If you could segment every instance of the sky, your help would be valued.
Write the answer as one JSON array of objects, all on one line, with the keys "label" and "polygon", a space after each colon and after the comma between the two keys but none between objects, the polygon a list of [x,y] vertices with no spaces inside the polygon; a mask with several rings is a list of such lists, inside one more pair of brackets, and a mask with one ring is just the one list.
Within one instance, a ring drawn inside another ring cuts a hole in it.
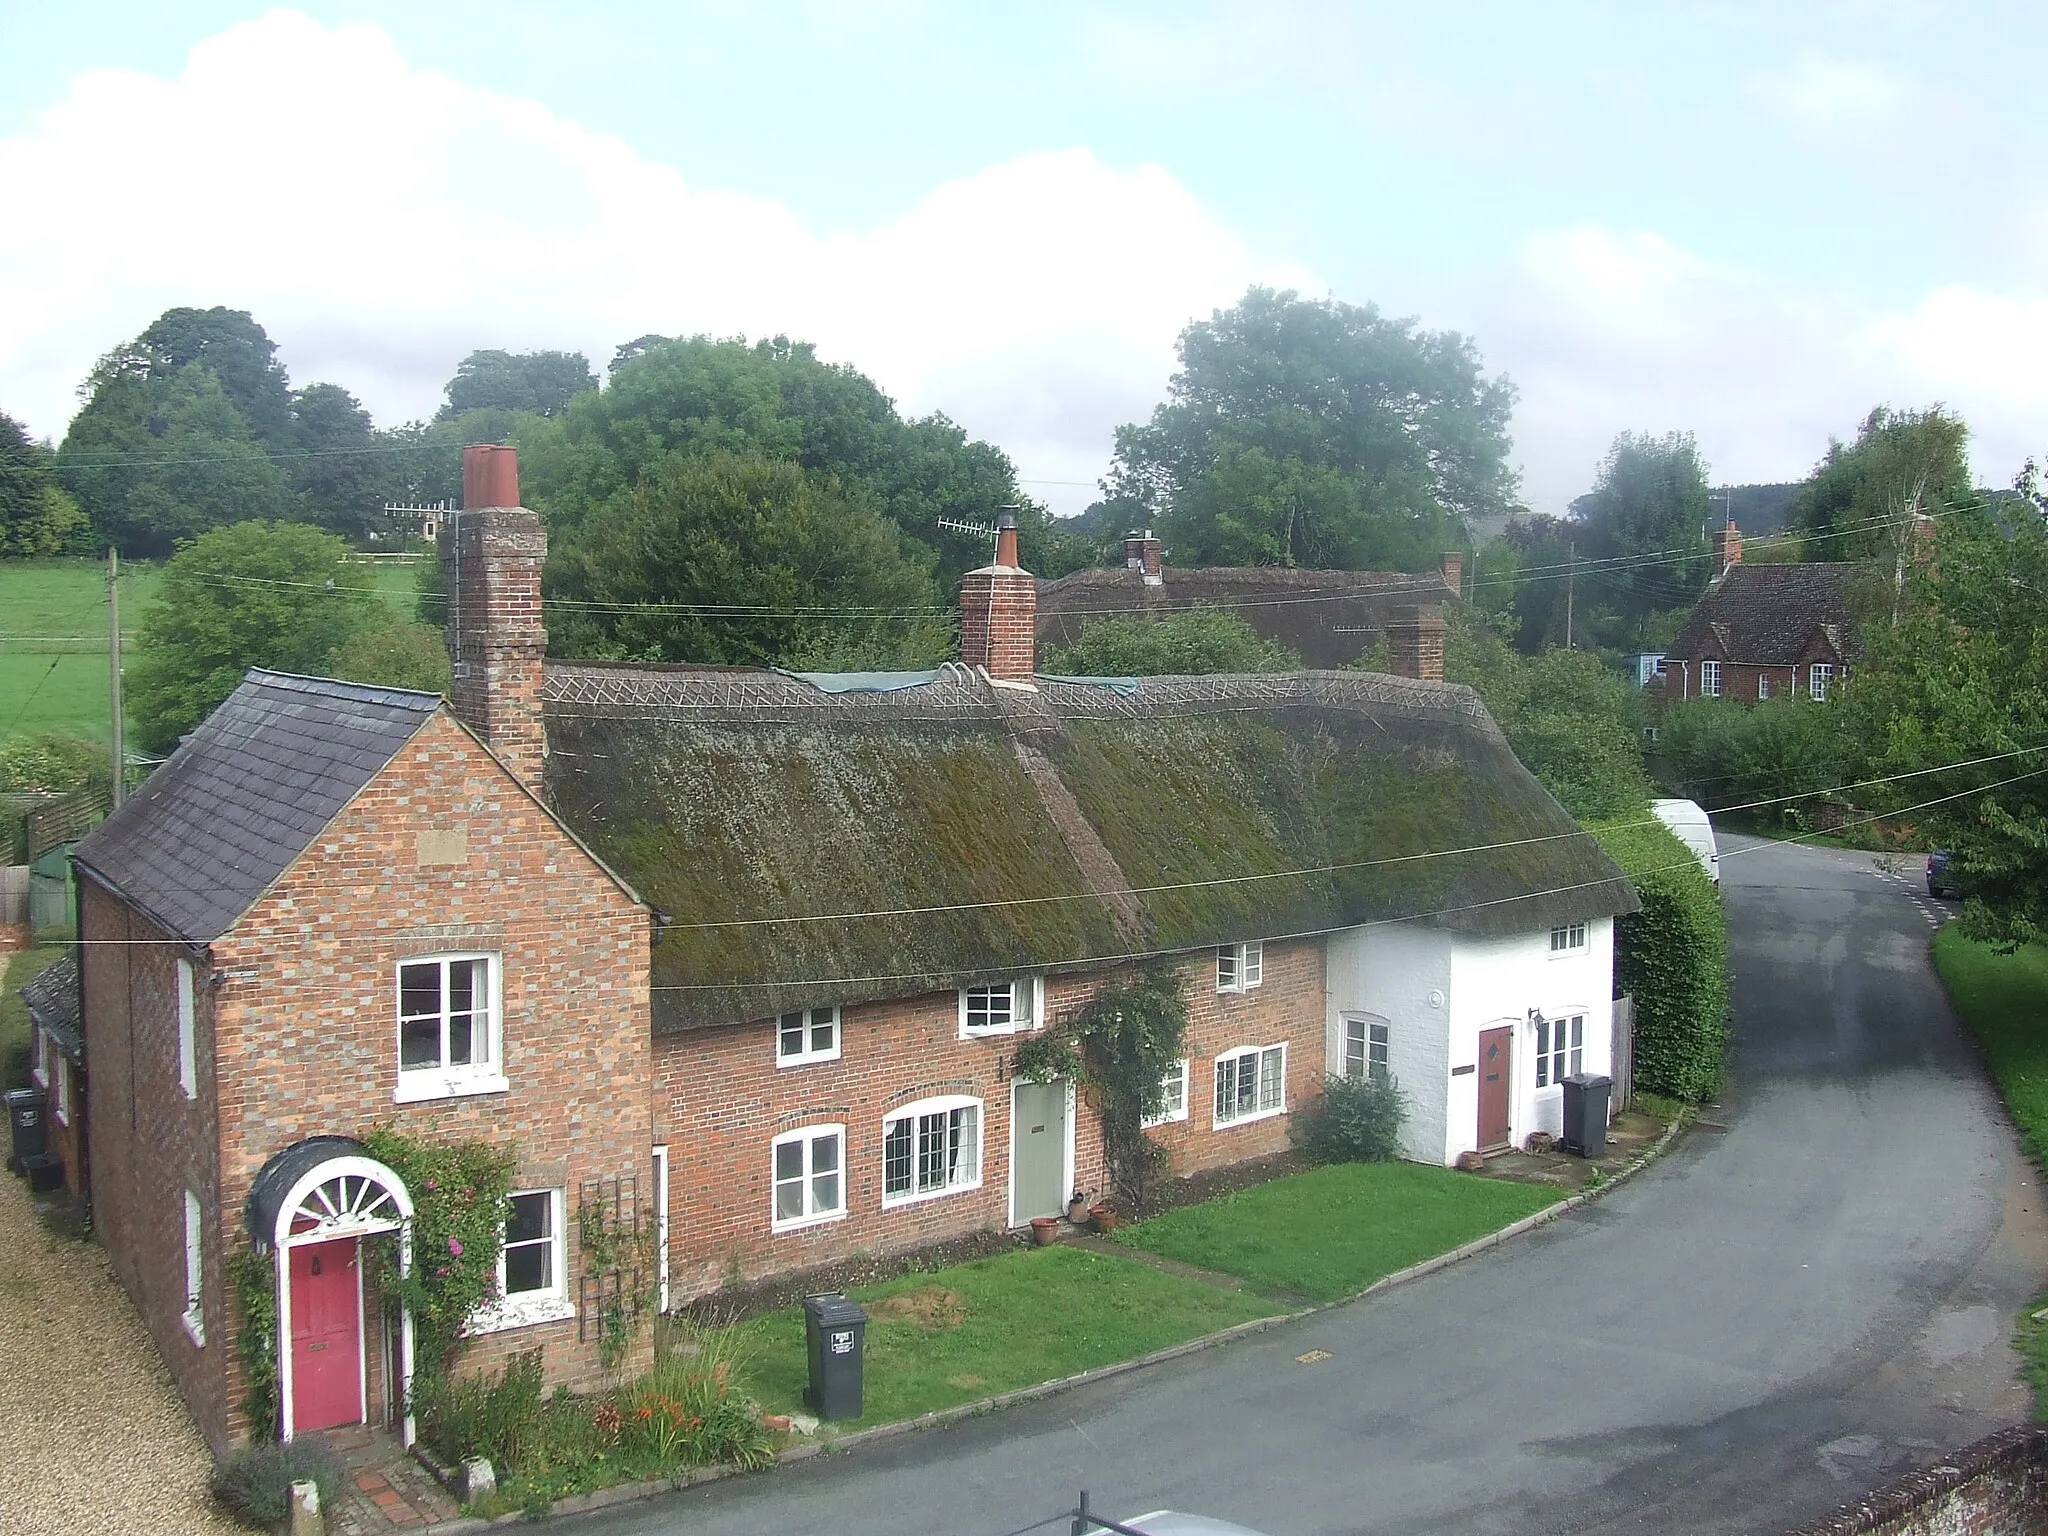
[{"label": "sky", "polygon": [[1512,448],[1528,506],[1555,513],[1588,487],[1617,432],[1693,431],[1717,483],[1796,479],[1873,407],[1948,404],[1970,421],[1978,482],[2003,485],[2048,436],[2048,106],[2028,72],[2048,43],[2048,7],[1888,0],[1602,3],[980,5],[891,0],[787,0],[782,5],[363,1],[270,10],[218,0],[0,0],[0,409],[60,439],[92,361],[175,304],[249,309],[277,342],[295,383],[340,382],[385,426],[432,413],[457,362],[473,348],[581,348],[601,370],[617,344],[645,334],[793,335],[874,377],[909,414],[941,411],[1011,454],[1030,494],[1064,512],[1092,501],[1119,423],[1143,419],[1165,395],[1180,330],[1264,282],[1461,332],[1519,389]]}]

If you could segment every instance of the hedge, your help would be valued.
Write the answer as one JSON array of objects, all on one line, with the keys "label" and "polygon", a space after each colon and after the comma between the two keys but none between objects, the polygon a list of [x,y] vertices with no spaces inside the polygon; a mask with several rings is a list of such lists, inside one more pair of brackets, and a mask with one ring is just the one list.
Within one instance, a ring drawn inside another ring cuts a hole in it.
[{"label": "hedge", "polygon": [[1644,816],[1587,828],[1636,884],[1644,910],[1616,921],[1616,989],[1635,998],[1634,1084],[1638,1087],[1679,1100],[1701,1101],[1718,1090],[1729,1015],[1727,926],[1718,891],[1689,851],[1668,829]]}]

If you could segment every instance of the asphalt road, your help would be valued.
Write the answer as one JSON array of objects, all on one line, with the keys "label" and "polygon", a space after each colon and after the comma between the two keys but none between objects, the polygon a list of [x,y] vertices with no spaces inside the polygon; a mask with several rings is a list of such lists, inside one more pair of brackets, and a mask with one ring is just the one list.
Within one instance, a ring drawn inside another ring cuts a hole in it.
[{"label": "asphalt road", "polygon": [[1128,1515],[1163,1505],[1223,1516],[1281,1536],[1408,1532],[1781,1531],[1906,1469],[2025,1415],[2008,1344],[2011,1319],[2048,1273],[2048,1224],[2011,1136],[1925,960],[1928,934],[1941,913],[1919,887],[1917,865],[1889,875],[1869,856],[1729,840],[1723,874],[1735,948],[1737,1045],[1720,1131],[1694,1131],[1661,1162],[1603,1201],[1438,1276],[1215,1350],[1006,1413],[577,1521],[577,1531],[742,1536],[804,1532],[1000,1536],[1069,1506],[1083,1485],[1099,1510]]}]

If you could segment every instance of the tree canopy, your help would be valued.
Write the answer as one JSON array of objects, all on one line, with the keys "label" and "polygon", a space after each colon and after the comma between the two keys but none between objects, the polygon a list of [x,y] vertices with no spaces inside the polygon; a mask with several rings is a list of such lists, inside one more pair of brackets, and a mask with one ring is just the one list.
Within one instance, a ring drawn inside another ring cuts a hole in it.
[{"label": "tree canopy", "polygon": [[1506,512],[1515,485],[1507,429],[1515,391],[1503,377],[1488,378],[1470,339],[1383,316],[1377,309],[1254,286],[1237,306],[1187,326],[1179,341],[1180,368],[1149,422],[1119,427],[1110,489],[1159,527],[1184,563],[1427,570],[1464,537],[1463,520]]},{"label": "tree canopy", "polygon": [[2048,583],[2048,530],[2030,516],[2004,531],[1972,519],[1947,519],[1940,527],[1936,559],[1913,568],[1897,627],[1870,624],[1862,632],[1868,654],[1828,709],[1840,712],[1840,740],[1865,754],[1864,775],[1911,773],[1997,755],[1999,760],[1898,782],[1873,808],[1901,808],[1951,796],[1957,797],[1910,813],[1955,852],[1955,868],[1970,892],[1962,921],[1969,935],[2008,947],[2048,937],[2048,757]]},{"label": "tree canopy", "polygon": [[1914,511],[1941,512],[1975,502],[1967,456],[1969,430],[1963,420],[1938,403],[1923,412],[1876,406],[1861,424],[1852,444],[1835,440],[1793,500],[1789,523],[1801,533],[1805,559],[1832,561],[1909,556]]},{"label": "tree canopy", "polygon": [[1692,433],[1671,433],[1662,437],[1626,432],[1617,437],[1601,466],[1593,490],[1573,504],[1582,531],[1580,553],[1591,561],[1584,578],[1585,612],[1605,644],[1632,649],[1642,646],[1647,621],[1658,612],[1691,608],[1713,574],[1706,528],[1710,519],[1710,494],[1706,470]]},{"label": "tree canopy", "polygon": [[1087,625],[1070,645],[1049,650],[1041,659],[1040,670],[1052,675],[1108,677],[1299,671],[1303,659],[1283,643],[1263,638],[1238,613],[1207,607],[1179,611],[1157,619],[1140,616],[1102,618]]},{"label": "tree canopy", "polygon": [[0,412],[0,557],[53,556],[84,551],[90,541],[86,520],[75,500],[54,482],[54,453],[44,444],[31,438],[19,421]]},{"label": "tree canopy", "polygon": [[209,529],[170,559],[143,614],[133,660],[127,664],[128,709],[144,749],[167,752],[230,693],[250,665],[304,674],[323,675],[337,649],[364,632],[389,625],[390,616],[369,591],[340,579],[345,546],[339,538],[304,524],[255,521]]},{"label": "tree canopy", "polygon": [[546,350],[520,353],[488,349],[473,351],[460,364],[445,388],[445,403],[436,419],[448,419],[475,410],[495,409],[549,417],[560,416],[577,396],[598,389],[598,382],[584,353]]},{"label": "tree canopy", "polygon": [[786,665],[818,670],[932,665],[950,651],[951,624],[931,572],[930,554],[906,542],[865,491],[786,459],[722,448],[700,453],[674,452],[645,465],[633,483],[594,507],[555,546],[548,561],[549,623],[556,654],[679,662]]}]

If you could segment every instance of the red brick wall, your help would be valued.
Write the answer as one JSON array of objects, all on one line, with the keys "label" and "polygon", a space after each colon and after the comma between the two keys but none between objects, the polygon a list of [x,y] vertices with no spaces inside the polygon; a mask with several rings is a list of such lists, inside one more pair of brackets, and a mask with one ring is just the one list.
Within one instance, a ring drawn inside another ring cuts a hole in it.
[{"label": "red brick wall", "polygon": [[79,1068],[64,1060],[57,1046],[41,1040],[42,1076],[36,1080],[46,1091],[47,1151],[62,1159],[64,1187],[75,1197],[83,1196],[85,1187],[82,1154],[83,1075]]},{"label": "red brick wall", "polygon": [[541,574],[547,543],[537,514],[525,509],[492,507],[465,511],[447,523],[440,556],[452,602],[446,637],[455,670],[451,691],[455,710],[527,784],[538,787],[543,777],[544,739],[540,701],[546,640],[541,605]]},{"label": "red brick wall", "polygon": [[[839,1061],[776,1068],[774,1026],[768,1021],[663,1036],[654,1047],[656,1139],[670,1144],[671,1284],[675,1304],[713,1290],[735,1274],[748,1280],[829,1263],[859,1253],[909,1249],[1009,1224],[1010,1085],[1005,1067],[1018,1037],[960,1040],[956,992],[844,1008]],[[1154,1130],[1181,1175],[1285,1149],[1289,1116],[1213,1129],[1214,1055],[1235,1046],[1289,1043],[1289,1108],[1308,1102],[1320,1080],[1324,1053],[1324,967],[1320,943],[1267,945],[1264,985],[1245,995],[1217,995],[1213,950],[1187,961],[1191,1059],[1190,1118]],[[984,1103],[981,1187],[885,1209],[881,1197],[883,1117],[913,1100],[948,1094],[972,1095]],[[811,1124],[844,1124],[848,1215],[842,1220],[779,1235],[771,1231],[771,1144],[776,1135]],[[1078,1098],[1075,1107],[1075,1181],[1091,1196],[1106,1189],[1099,1120]],[[1076,1011],[1105,979],[1104,975],[1052,977],[1046,1006],[1049,1019]]]},{"label": "red brick wall", "polygon": [[1024,571],[986,568],[968,573],[963,579],[960,597],[962,661],[971,666],[984,666],[993,677],[1027,681],[1036,671],[1036,579]]},{"label": "red brick wall", "polygon": [[[120,1281],[137,1306],[156,1348],[179,1385],[202,1433],[218,1449],[232,1440],[224,1362],[230,1352],[220,1256],[221,1208],[215,1140],[218,1110],[211,1069],[214,1035],[206,987],[196,988],[197,1097],[188,1100],[179,1085],[176,961],[194,953],[93,881],[81,875],[82,1004],[91,1074],[87,1102],[95,1228]],[[197,1194],[204,1214],[202,1299],[207,1346],[197,1347],[185,1331],[184,1193]]]}]

